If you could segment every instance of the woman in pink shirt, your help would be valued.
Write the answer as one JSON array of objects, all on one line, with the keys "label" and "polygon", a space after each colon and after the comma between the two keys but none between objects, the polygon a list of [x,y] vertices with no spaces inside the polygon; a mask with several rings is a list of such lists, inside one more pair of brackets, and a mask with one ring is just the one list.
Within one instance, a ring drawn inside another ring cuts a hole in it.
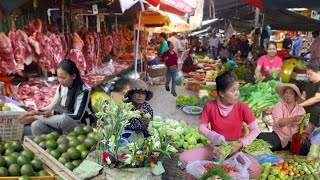
[{"label": "woman in pink shirt", "polygon": [[270,78],[270,74],[272,70],[277,70],[275,71],[279,74],[282,64],[282,60],[281,58],[277,56],[277,48],[276,43],[272,42],[270,42],[267,47],[268,47],[267,51],[267,55],[265,55],[261,56],[258,60],[256,69],[255,70],[255,77],[258,79],[264,78],[265,80],[269,80]]},{"label": "woman in pink shirt", "polygon": [[[290,142],[293,135],[299,131],[299,126],[302,121],[303,117],[306,113],[303,107],[298,104],[297,102],[302,100],[299,88],[295,85],[290,83],[284,83],[278,85],[275,90],[278,95],[284,100],[275,105],[272,112],[272,117],[274,121],[273,132],[269,133],[262,133],[256,138],[262,139],[268,142],[273,146],[271,150],[273,151],[282,150],[286,149],[286,150],[290,149]],[[314,126],[308,122],[310,120],[306,120],[302,123],[305,123],[305,131],[309,132],[313,132]]]},{"label": "woman in pink shirt", "polygon": [[[182,163],[182,167],[185,168],[188,162],[198,160],[209,160],[213,159],[213,149],[217,146],[228,143],[225,141],[235,141],[231,144],[233,148],[231,155],[240,151],[245,147],[252,143],[253,140],[257,137],[260,132],[256,119],[246,103],[239,101],[239,84],[235,75],[233,72],[226,71],[218,75],[216,79],[216,86],[218,94],[218,99],[207,102],[200,117],[199,132],[211,141],[212,144],[186,151],[179,156],[179,159]],[[248,170],[250,177],[254,179],[260,176],[262,169],[260,165],[254,157],[248,154],[245,155],[251,160],[251,164]],[[249,134],[244,137],[242,131],[243,122],[248,123]],[[212,128],[208,128],[209,124]]]}]

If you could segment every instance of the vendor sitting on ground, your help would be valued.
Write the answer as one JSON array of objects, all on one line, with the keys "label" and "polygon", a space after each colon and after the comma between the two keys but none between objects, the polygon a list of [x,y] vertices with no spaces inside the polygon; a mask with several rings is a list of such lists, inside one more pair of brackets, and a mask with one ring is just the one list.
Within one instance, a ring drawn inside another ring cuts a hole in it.
[{"label": "vendor sitting on ground", "polygon": [[113,90],[110,95],[113,100],[117,103],[123,101],[125,99],[125,95],[130,89],[130,81],[129,79],[121,78],[115,82]]},{"label": "vendor sitting on ground", "polygon": [[222,57],[221,59],[221,63],[224,64],[226,64],[230,66],[231,67],[236,67],[237,65],[237,63],[232,60],[225,58],[227,57]]},{"label": "vendor sitting on ground", "polygon": [[299,127],[300,123],[305,123],[305,131],[312,132],[315,127],[311,124],[310,124],[308,119],[302,122],[303,117],[306,113],[302,106],[300,106],[297,102],[302,101],[301,96],[299,88],[295,85],[290,83],[284,83],[278,85],[275,90],[278,95],[282,97],[282,101],[276,104],[272,111],[272,116],[274,123],[273,128],[273,132],[262,133],[256,138],[261,139],[266,141],[272,145],[271,151],[275,151],[284,150],[289,150],[291,142],[293,135],[299,131]]},{"label": "vendor sitting on ground", "polygon": [[65,59],[59,63],[57,70],[58,81],[60,85],[57,90],[55,95],[49,106],[38,111],[31,111],[23,113],[19,118],[19,122],[27,126],[31,124],[32,135],[36,136],[49,133],[53,131],[57,131],[64,134],[67,134],[73,131],[74,128],[80,125],[80,123],[85,123],[85,118],[89,117],[92,112],[88,107],[90,99],[90,93],[88,87],[84,84],[82,80],[78,69],[75,63],[71,60]]},{"label": "vendor sitting on ground", "polygon": [[183,64],[182,68],[181,69],[182,72],[187,73],[191,72],[195,70],[197,65],[195,64],[194,64],[192,56],[194,52],[192,48],[191,50],[190,48],[189,53]]},{"label": "vendor sitting on ground", "polygon": [[153,96],[153,92],[149,90],[148,91],[147,85],[144,81],[140,80],[135,80],[132,84],[132,86],[125,96],[127,98],[128,98],[125,102],[129,103],[130,102],[132,103],[134,107],[132,110],[137,110],[141,111],[141,118],[135,118],[130,120],[128,126],[124,129],[134,131],[138,134],[142,133],[145,137],[149,136],[147,129],[149,123],[153,118],[153,110],[149,104],[145,101],[149,101]]},{"label": "vendor sitting on ground", "polygon": [[[260,132],[256,119],[247,104],[239,101],[239,84],[235,74],[229,71],[225,71],[218,75],[216,79],[216,87],[218,94],[218,99],[214,100],[208,101],[205,106],[200,117],[199,132],[211,141],[213,143],[208,145],[183,152],[178,158],[182,162],[182,166],[184,169],[189,162],[197,160],[213,160],[213,149],[217,146],[226,144],[226,141],[235,141],[231,144],[233,149],[231,155],[240,151],[245,147],[252,143],[255,138],[257,137]],[[248,169],[251,178],[255,179],[260,176],[262,169],[257,160],[252,156],[248,154],[245,154],[252,163]],[[248,123],[249,133],[244,138],[242,130],[243,122]],[[208,127],[209,124],[211,127],[211,131]]]}]

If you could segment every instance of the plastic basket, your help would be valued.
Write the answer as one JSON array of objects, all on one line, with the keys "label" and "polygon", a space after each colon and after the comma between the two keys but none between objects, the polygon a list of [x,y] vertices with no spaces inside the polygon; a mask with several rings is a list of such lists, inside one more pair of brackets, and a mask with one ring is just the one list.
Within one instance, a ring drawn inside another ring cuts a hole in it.
[{"label": "plastic basket", "polygon": [[167,67],[163,65],[155,65],[153,66],[148,66],[147,71],[150,77],[158,77],[165,76],[167,72]]},{"label": "plastic basket", "polygon": [[25,110],[14,104],[10,102],[11,103],[7,103],[6,101],[5,105],[11,108],[11,111],[0,111],[0,136],[2,141],[13,140],[21,140],[22,138],[23,130],[24,126],[18,122],[18,119],[19,117]]}]

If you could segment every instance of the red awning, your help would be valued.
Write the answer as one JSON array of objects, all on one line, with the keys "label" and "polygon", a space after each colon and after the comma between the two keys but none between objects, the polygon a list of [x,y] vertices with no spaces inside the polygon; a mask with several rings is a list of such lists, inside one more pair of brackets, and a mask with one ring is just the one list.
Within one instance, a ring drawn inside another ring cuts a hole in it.
[{"label": "red awning", "polygon": [[145,0],[149,3],[154,6],[158,6],[160,3],[160,10],[167,12],[168,12],[182,16],[183,16],[186,14],[190,15],[194,15],[195,9],[195,8],[190,5],[183,0]]},{"label": "red awning", "polygon": [[264,11],[265,10],[263,1],[261,0],[241,0],[241,1],[251,5],[258,8],[262,11]]}]

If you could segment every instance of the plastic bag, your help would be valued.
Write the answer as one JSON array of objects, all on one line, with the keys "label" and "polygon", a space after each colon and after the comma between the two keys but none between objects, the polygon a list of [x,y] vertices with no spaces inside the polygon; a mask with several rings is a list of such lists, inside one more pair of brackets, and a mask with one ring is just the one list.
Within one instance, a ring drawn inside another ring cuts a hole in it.
[{"label": "plastic bag", "polygon": [[256,156],[257,161],[261,164],[268,162],[272,164],[282,164],[284,161],[284,159],[280,157],[270,154],[261,154],[263,155]]},{"label": "plastic bag", "polygon": [[191,175],[195,177],[195,178],[199,178],[204,175],[204,174],[206,171],[207,170],[203,167],[204,165],[213,163],[214,164],[219,164],[216,162],[214,162],[206,160],[198,160],[200,161],[195,161],[189,162],[186,168],[186,172]]},{"label": "plastic bag", "polygon": [[177,87],[178,86],[183,86],[185,82],[185,80],[183,76],[181,71],[177,71],[176,74],[175,79]]},{"label": "plastic bag", "polygon": [[[249,175],[248,168],[250,167],[251,163],[251,162],[243,152],[239,152],[237,153],[225,161],[224,162],[223,164],[227,164],[232,167],[235,166],[238,171],[238,172],[229,173],[229,175],[233,177],[236,180],[247,180],[249,179]],[[239,162],[242,160],[244,162]]]},{"label": "plastic bag", "polygon": [[[230,173],[228,174],[236,180],[248,180],[249,178],[249,174],[248,169],[251,164],[251,161],[247,158],[245,154],[241,152],[239,152],[237,153],[228,159],[223,162],[223,164],[227,164],[232,167],[235,166],[238,172]],[[189,162],[186,168],[187,173],[188,173],[197,178],[199,178],[204,175],[204,174],[206,171],[204,167],[203,166],[210,163],[216,164],[220,164],[218,162],[214,162],[206,160],[201,160],[199,161],[195,161]],[[239,162],[239,160],[241,161],[242,159],[243,163]]]},{"label": "plastic bag", "polygon": [[315,130],[310,134],[309,135],[309,136],[311,140],[311,144],[316,144],[320,146],[320,128],[319,128]]}]

